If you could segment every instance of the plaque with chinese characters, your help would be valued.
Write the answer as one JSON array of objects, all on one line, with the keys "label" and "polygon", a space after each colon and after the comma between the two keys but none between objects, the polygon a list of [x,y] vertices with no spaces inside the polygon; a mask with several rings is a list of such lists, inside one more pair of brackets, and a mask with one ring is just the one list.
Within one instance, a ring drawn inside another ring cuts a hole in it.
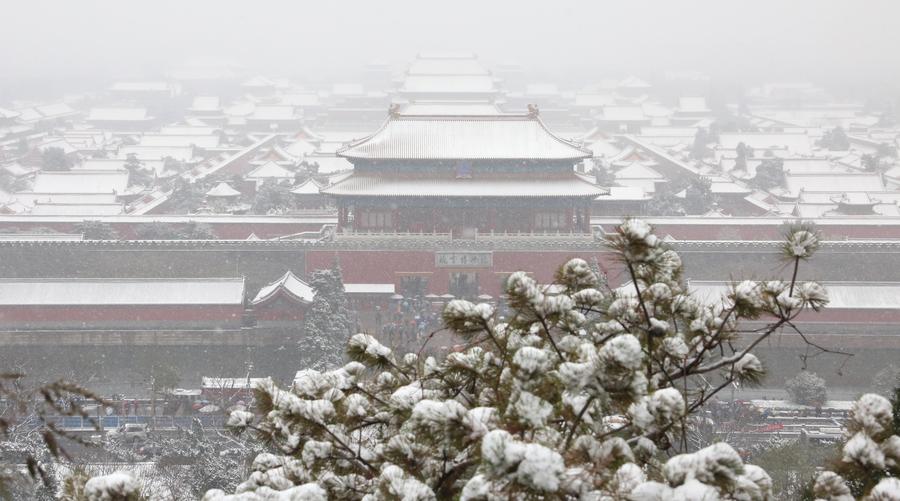
[{"label": "plaque with chinese characters", "polygon": [[435,252],[435,266],[440,268],[465,267],[492,267],[492,252],[464,251],[462,252]]}]

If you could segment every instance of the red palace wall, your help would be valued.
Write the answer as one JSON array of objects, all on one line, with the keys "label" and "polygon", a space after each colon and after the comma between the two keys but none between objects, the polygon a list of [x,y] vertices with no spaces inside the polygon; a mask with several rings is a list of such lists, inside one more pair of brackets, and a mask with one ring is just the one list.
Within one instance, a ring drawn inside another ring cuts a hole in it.
[{"label": "red palace wall", "polygon": [[[229,240],[246,240],[251,233],[262,239],[273,238],[302,232],[315,231],[320,231],[323,226],[321,222],[279,222],[275,221],[262,223],[254,222],[214,223],[206,222],[201,219],[196,222],[208,225],[213,231],[218,239]],[[77,227],[80,222],[38,220],[34,221],[28,221],[23,218],[8,222],[0,222],[0,233],[13,231],[26,232],[40,228],[48,228],[61,233],[77,233]],[[110,225],[120,239],[137,239],[137,228],[148,223],[138,222],[111,222]],[[170,223],[173,228],[179,229],[184,227],[187,223]],[[87,215],[85,219],[92,220]]]},{"label": "red palace wall", "polygon": [[[713,224],[697,224],[653,223],[655,233],[661,237],[669,235],[678,240],[782,240],[785,229],[782,222],[772,222],[768,224],[729,224],[726,218]],[[816,225],[825,240],[868,239],[900,239],[900,224],[893,223],[881,225],[860,225],[842,224]],[[605,232],[614,232],[617,224],[609,223],[600,224]]]},{"label": "red palace wall", "polygon": [[49,306],[0,306],[0,329],[9,330],[46,329],[50,328],[61,329],[168,327],[197,328],[231,328],[240,326],[243,313],[243,305],[125,305],[107,306],[85,305]]},{"label": "red palace wall", "polygon": [[[394,283],[399,293],[401,276],[412,274],[428,274],[428,293],[441,295],[448,292],[451,272],[464,271],[477,271],[480,288],[479,293],[497,296],[501,293],[502,280],[505,275],[517,271],[528,271],[541,283],[551,283],[556,269],[574,256],[589,260],[596,257],[603,271],[611,269],[611,254],[607,252],[536,251],[492,251],[492,267],[444,268],[435,266],[435,251],[377,250],[349,250],[327,251],[309,250],[306,256],[306,273],[319,269],[330,267],[335,260],[341,265],[344,283]],[[610,276],[610,282],[619,282],[619,277]]]}]

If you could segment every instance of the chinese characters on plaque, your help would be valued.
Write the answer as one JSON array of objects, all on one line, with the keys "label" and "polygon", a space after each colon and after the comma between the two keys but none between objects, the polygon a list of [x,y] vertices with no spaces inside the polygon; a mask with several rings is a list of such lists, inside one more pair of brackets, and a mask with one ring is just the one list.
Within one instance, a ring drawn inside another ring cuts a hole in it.
[{"label": "chinese characters on plaque", "polygon": [[440,268],[443,267],[492,267],[492,252],[476,252],[470,251],[468,252],[435,252],[435,266]]}]

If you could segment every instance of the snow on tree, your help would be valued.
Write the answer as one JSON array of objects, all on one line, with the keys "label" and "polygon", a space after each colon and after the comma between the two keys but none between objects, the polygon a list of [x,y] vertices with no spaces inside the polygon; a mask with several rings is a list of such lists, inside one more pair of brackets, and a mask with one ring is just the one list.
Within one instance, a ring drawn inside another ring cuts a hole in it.
[{"label": "snow on tree", "polygon": [[[79,403],[87,399],[103,403],[102,399],[97,395],[65,380],[42,384],[30,384],[23,374],[11,372],[0,373],[0,456],[7,458],[16,458],[17,463],[26,467],[24,472],[13,469],[0,468],[0,498],[15,498],[11,493],[26,493],[30,499],[52,499],[56,484],[55,472],[58,460],[68,457],[67,446],[69,442],[85,443],[79,435],[56,426],[53,418],[57,416],[77,416],[88,420],[88,414]],[[90,421],[95,431],[101,430],[95,422]]]},{"label": "snow on tree", "polygon": [[796,376],[786,381],[786,389],[793,402],[804,405],[817,406],[823,405],[827,400],[827,389],[825,380],[816,374],[803,370]]},{"label": "snow on tree", "polygon": [[303,335],[298,344],[305,367],[318,370],[329,369],[339,366],[343,361],[344,348],[355,327],[348,299],[344,290],[342,275],[339,265],[335,263],[330,269],[316,270],[310,274],[309,283],[315,292],[314,298],[306,313],[303,326]]},{"label": "snow on tree", "polygon": [[84,486],[85,498],[89,501],[137,501],[140,497],[140,484],[130,475],[123,472],[117,472],[107,475],[94,477],[87,481]]},{"label": "snow on tree", "polygon": [[894,420],[895,413],[900,405],[900,401],[891,402],[878,394],[864,394],[852,407],[846,427],[846,441],[842,446],[840,458],[833,471],[824,471],[816,479],[812,490],[816,498],[828,501],[850,501],[857,499],[868,501],[891,501],[900,500],[900,481],[897,477],[900,472],[900,430]]},{"label": "snow on tree", "polygon": [[[243,413],[229,420],[236,429],[250,429],[278,451],[257,455],[250,475],[229,495],[220,490],[208,491],[206,500],[272,499],[296,489],[332,499],[485,499],[546,497],[600,499],[765,499],[771,495],[771,479],[759,468],[747,464],[725,443],[690,452],[686,432],[694,414],[716,393],[736,382],[751,383],[762,377],[763,366],[750,350],[806,309],[823,307],[828,298],[819,284],[775,281],[737,283],[721,302],[705,304],[689,293],[681,280],[681,260],[641,220],[627,220],[606,241],[632,280],[617,289],[601,288],[599,279],[587,263],[577,258],[566,263],[555,276],[562,293],[554,294],[521,271],[508,279],[505,292],[512,312],[503,322],[490,305],[454,300],[443,312],[444,324],[462,338],[465,348],[440,360],[411,353],[398,355],[370,335],[356,333],[347,344],[349,364],[329,370],[307,370],[286,390],[268,380],[257,387],[257,416],[251,423]],[[785,256],[795,268],[816,249],[815,234],[804,228],[785,245]],[[769,326],[753,341],[742,345],[738,338],[741,319],[765,319]],[[678,454],[666,461],[663,452]]]},{"label": "snow on tree", "polygon": [[[229,416],[228,425],[237,433],[251,429],[269,451],[257,454],[245,479],[232,490],[210,489],[202,498],[207,501],[287,499],[433,500],[440,499],[764,500],[772,498],[772,479],[761,468],[748,464],[725,442],[692,451],[686,435],[702,406],[721,390],[736,383],[755,383],[763,374],[762,362],[751,353],[753,348],[804,311],[821,309],[829,299],[819,283],[796,281],[798,267],[816,251],[819,236],[810,227],[792,227],[782,251],[793,268],[793,280],[737,282],[720,302],[704,303],[688,292],[681,280],[681,259],[640,220],[627,220],[606,240],[631,280],[617,289],[604,288],[588,263],[576,258],[559,268],[553,293],[523,272],[513,273],[504,290],[512,311],[504,322],[490,305],[453,300],[444,308],[444,324],[462,338],[464,348],[439,360],[414,353],[399,355],[368,334],[354,334],[346,345],[350,363],[328,370],[304,369],[288,390],[267,379],[256,385],[256,413],[239,412]],[[852,410],[840,469],[820,474],[814,487],[818,499],[899,499],[896,471],[900,462],[900,439],[894,434],[892,406],[883,396],[864,395]],[[750,343],[739,339],[741,321],[751,319],[768,324]],[[811,344],[819,352],[839,353]]]}]

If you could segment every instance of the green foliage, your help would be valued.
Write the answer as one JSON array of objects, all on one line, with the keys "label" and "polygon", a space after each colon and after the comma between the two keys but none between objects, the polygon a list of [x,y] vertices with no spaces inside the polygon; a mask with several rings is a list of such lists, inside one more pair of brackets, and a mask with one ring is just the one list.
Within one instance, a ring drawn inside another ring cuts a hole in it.
[{"label": "green foliage", "polygon": [[164,361],[156,361],[149,364],[146,370],[146,375],[150,381],[153,388],[158,392],[164,392],[176,388],[180,381],[180,377],[177,368],[170,364]]},{"label": "green foliage", "polygon": [[[266,380],[257,388],[258,414],[232,413],[228,425],[236,430],[251,428],[282,455],[257,455],[252,474],[234,492],[271,496],[274,489],[284,498],[314,492],[322,499],[685,499],[769,500],[772,482],[763,470],[743,463],[737,452],[723,442],[692,452],[686,435],[687,426],[714,394],[739,381],[757,380],[764,370],[759,359],[735,342],[746,319],[775,318],[759,332],[761,342],[809,306],[807,300],[793,293],[795,283],[745,281],[736,285],[726,301],[708,303],[690,294],[683,281],[681,259],[643,221],[627,220],[605,239],[631,285],[609,290],[584,259],[571,259],[556,272],[553,292],[523,272],[512,273],[504,286],[510,314],[501,317],[492,305],[454,299],[444,309],[443,320],[465,347],[439,359],[415,353],[397,354],[369,334],[353,334],[347,346],[352,362],[329,371],[301,370],[288,390]],[[222,491],[207,493],[207,501],[227,499]],[[322,276],[321,292],[334,282]]]},{"label": "green foliage", "polygon": [[344,289],[341,270],[336,262],[331,269],[313,271],[309,277],[309,285],[315,290],[315,295],[304,317],[303,335],[299,343],[300,352],[305,365],[311,368],[321,370],[334,368],[342,362],[344,348],[355,327],[352,317],[352,312]]},{"label": "green foliage", "polygon": [[195,212],[203,202],[205,193],[197,183],[191,183],[180,177],[176,177],[172,187],[172,192],[169,198],[168,204],[171,208],[171,211],[178,214],[189,214]]},{"label": "green foliage", "polygon": [[704,128],[698,128],[698,129],[695,135],[691,150],[691,157],[697,160],[700,160],[706,157],[709,153],[708,144],[712,142],[708,131]]},{"label": "green foliage", "polygon": [[836,127],[836,128],[826,131],[823,135],[818,144],[823,147],[831,151],[847,151],[850,147],[849,139],[845,131],[840,127]]},{"label": "green foliage", "polygon": [[785,181],[785,177],[783,165],[784,163],[782,159],[773,158],[764,160],[756,169],[756,174],[750,183],[755,187],[764,190],[769,190],[783,185]]},{"label": "green foliage", "polygon": [[678,216],[685,215],[685,211],[683,199],[677,196],[671,189],[664,185],[663,187],[657,190],[652,199],[645,204],[644,213],[649,216]]},{"label": "green foliage", "polygon": [[151,186],[155,179],[155,175],[147,171],[143,163],[139,160],[135,154],[129,154],[124,165],[125,169],[129,171],[129,184],[144,186]]},{"label": "green foliage", "polygon": [[787,501],[802,499],[807,495],[821,466],[827,464],[829,460],[836,452],[837,446],[829,444],[823,444],[806,441],[793,441],[771,444],[767,446],[760,452],[753,455],[751,462],[767,471],[772,478],[774,498]]},{"label": "green foliage", "polygon": [[265,181],[258,189],[254,198],[252,206],[252,210],[254,214],[266,214],[271,211],[282,212],[293,207],[293,197],[290,191],[290,187],[270,181]]},{"label": "green foliage", "polygon": [[599,186],[608,187],[616,185],[615,175],[611,171],[608,166],[602,159],[594,158],[591,163],[592,165],[592,173],[595,180],[594,182]]},{"label": "green foliage", "polygon": [[684,206],[687,214],[696,215],[703,214],[713,209],[716,202],[716,198],[711,189],[711,180],[706,177],[690,177],[684,189],[685,191]]},{"label": "green foliage", "polygon": [[645,213],[650,216],[663,216],[696,215],[703,214],[713,209],[716,203],[716,198],[711,189],[711,181],[707,177],[698,176],[685,179],[678,179],[665,184],[656,192],[654,196],[645,206]]},{"label": "green foliage", "polygon": [[806,371],[801,371],[798,375],[790,379],[786,383],[786,389],[793,402],[803,405],[816,406],[822,406],[827,400],[827,389],[825,380],[814,373]]},{"label": "green foliage", "polygon": [[751,147],[742,142],[739,142],[736,148],[736,158],[744,161],[744,166],[746,166],[746,160],[753,157],[754,151]]},{"label": "green foliage", "polygon": [[141,240],[206,240],[215,239],[216,236],[210,225],[190,221],[183,225],[179,225],[154,221],[150,223],[138,226],[135,231],[137,238]]},{"label": "green foliage", "polygon": [[894,364],[890,364],[876,373],[872,380],[871,387],[874,392],[886,397],[891,397],[894,393],[896,388],[900,387],[900,367]]},{"label": "green foliage", "polygon": [[72,162],[61,147],[50,147],[43,150],[41,161],[43,170],[50,171],[66,171],[70,170],[72,166]]},{"label": "green foliage", "polygon": [[[78,402],[83,399],[90,399],[101,403],[105,402],[101,397],[77,385],[62,380],[44,384],[31,384],[22,373],[2,372],[0,376],[0,400],[4,407],[0,417],[0,451],[4,456],[13,451],[18,463],[25,466],[25,478],[19,470],[10,475],[0,474],[0,495],[28,490],[29,484],[22,481],[41,482],[46,489],[55,486],[58,479],[54,478],[52,469],[56,460],[69,457],[67,446],[69,442],[85,443],[78,434],[56,427],[53,418],[63,416],[89,417]],[[33,421],[26,425],[19,421],[29,418]],[[94,432],[99,431],[99,426],[94,423]],[[37,493],[41,489],[31,489]]]},{"label": "green foliage", "polygon": [[75,226],[76,232],[81,233],[86,240],[117,240],[119,237],[117,233],[110,224],[102,221],[94,220],[85,220]]}]

